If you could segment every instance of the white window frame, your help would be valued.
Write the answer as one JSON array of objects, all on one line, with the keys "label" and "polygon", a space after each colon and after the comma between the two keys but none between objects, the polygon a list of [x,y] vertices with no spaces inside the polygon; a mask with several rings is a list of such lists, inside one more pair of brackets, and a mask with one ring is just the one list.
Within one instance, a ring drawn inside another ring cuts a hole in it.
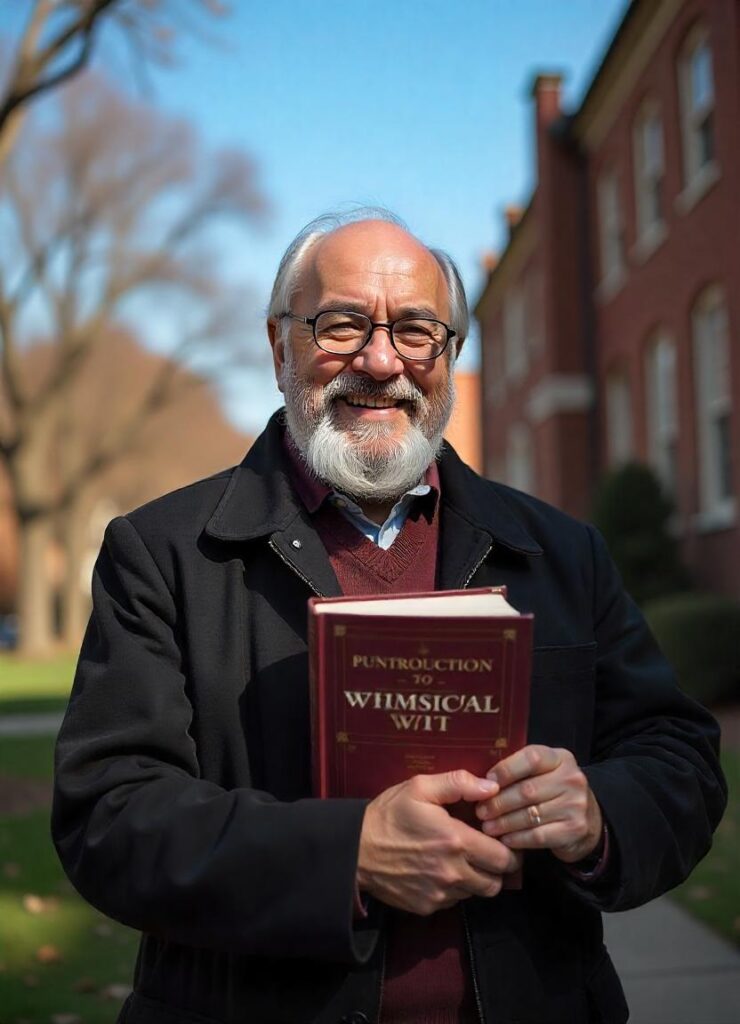
[{"label": "white window frame", "polygon": [[526,377],[529,367],[529,350],[526,329],[526,308],[524,291],[521,285],[517,283],[505,295],[503,305],[504,361],[506,379],[513,383],[518,383]]},{"label": "white window frame", "polygon": [[603,298],[609,297],[616,292],[624,281],[625,271],[625,251],[624,224],[619,177],[615,168],[609,168],[600,174],[597,185],[597,194],[600,252],[601,281],[599,287],[599,292]]},{"label": "white window frame", "polygon": [[[716,156],[716,136],[714,64],[707,27],[698,24],[690,33],[680,53],[678,69],[683,166],[684,192],[688,191],[693,199],[693,193],[703,194],[706,189],[705,181],[711,184],[717,177]],[[705,96],[696,97],[694,71],[700,53],[709,61],[709,77],[710,89]],[[712,153],[707,159],[702,155],[702,125],[711,117]],[[689,201],[684,198],[684,206]]]},{"label": "white window frame", "polygon": [[506,481],[510,486],[530,494],[534,493],[534,451],[530,426],[520,421],[511,425],[507,433],[506,460]]},{"label": "white window frame", "polygon": [[731,474],[732,451],[723,451],[723,442],[731,445],[731,431],[726,422],[732,415],[730,359],[732,355],[730,342],[728,312],[722,289],[714,284],[702,292],[692,308],[692,324],[698,465],[699,497],[698,526],[708,529],[731,525],[736,517],[735,481],[725,479],[725,463],[729,462]]},{"label": "white window frame", "polygon": [[645,357],[645,373],[646,419],[648,439],[648,460],[655,470],[666,492],[673,498],[677,498],[678,474],[678,437],[679,433],[677,407],[677,354],[675,344],[665,329],[660,329],[653,336],[647,346]]},{"label": "white window frame", "polygon": [[615,468],[634,459],[634,440],[632,406],[632,389],[626,367],[620,366],[609,371],[606,377],[605,397],[606,417],[607,462],[610,467]]},{"label": "white window frame", "polygon": [[[633,153],[637,234],[637,247],[643,260],[665,238],[665,173],[663,121],[659,104],[652,98],[642,104],[635,120],[633,128]],[[658,210],[654,208],[656,194],[658,198]]]}]

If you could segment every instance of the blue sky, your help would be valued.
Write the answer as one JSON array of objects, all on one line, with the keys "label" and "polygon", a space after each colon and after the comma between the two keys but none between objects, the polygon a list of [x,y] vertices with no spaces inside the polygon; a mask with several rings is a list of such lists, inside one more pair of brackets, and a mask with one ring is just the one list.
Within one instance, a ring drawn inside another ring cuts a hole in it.
[{"label": "blue sky", "polygon": [[[208,145],[245,148],[254,158],[273,211],[269,223],[229,254],[238,277],[249,279],[255,291],[244,316],[245,345],[266,346],[260,321],[280,254],[302,225],[323,211],[354,202],[385,205],[396,211],[425,242],[445,248],[459,261],[471,303],[482,285],[479,266],[482,253],[503,243],[502,209],[507,203],[526,201],[532,186],[532,109],[528,89],[536,71],[564,71],[566,106],[577,105],[626,7],[625,0],[427,0],[231,0],[232,14],[214,29],[215,43],[184,37],[177,66],[155,75],[152,102],[195,123]],[[268,369],[233,375],[223,390],[229,415],[243,428],[256,432],[279,400]],[[16,34],[19,12],[29,5],[17,1],[0,9],[0,34]],[[463,356],[466,366],[476,365],[477,349],[474,339]]]}]

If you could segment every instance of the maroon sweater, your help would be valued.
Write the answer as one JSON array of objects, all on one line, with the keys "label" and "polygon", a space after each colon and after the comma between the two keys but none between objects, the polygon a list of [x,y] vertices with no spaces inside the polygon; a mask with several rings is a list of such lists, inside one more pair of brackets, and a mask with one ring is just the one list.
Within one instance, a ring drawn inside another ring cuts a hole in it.
[{"label": "maroon sweater", "polygon": [[[478,1020],[468,964],[461,913],[456,907],[427,917],[396,911],[390,911],[380,1020],[381,1024],[475,1024]],[[435,464],[428,471],[426,480],[433,488],[429,494],[416,499],[399,535],[389,549],[383,550],[366,538],[327,501],[330,490],[308,474],[296,453],[288,449],[295,488],[310,514],[325,547],[342,592],[349,596],[368,594],[430,591],[435,589],[439,531],[438,518],[439,480]]]}]

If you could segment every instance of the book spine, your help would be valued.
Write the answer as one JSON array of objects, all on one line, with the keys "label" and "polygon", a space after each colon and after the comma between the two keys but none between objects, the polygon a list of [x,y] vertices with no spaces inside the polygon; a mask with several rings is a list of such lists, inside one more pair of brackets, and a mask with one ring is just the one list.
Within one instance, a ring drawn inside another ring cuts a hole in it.
[{"label": "book spine", "polygon": [[327,797],[327,779],[325,722],[322,710],[326,704],[324,660],[324,632],[325,622],[324,617],[314,614],[309,601],[309,618],[308,622],[309,640],[309,686],[312,745],[312,789],[315,797]]}]

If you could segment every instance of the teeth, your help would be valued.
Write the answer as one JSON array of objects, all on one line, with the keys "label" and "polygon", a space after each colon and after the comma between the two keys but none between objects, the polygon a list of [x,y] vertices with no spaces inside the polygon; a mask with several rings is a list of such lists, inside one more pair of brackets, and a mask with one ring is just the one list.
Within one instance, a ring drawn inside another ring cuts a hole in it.
[{"label": "teeth", "polygon": [[376,398],[356,396],[345,396],[345,400],[348,405],[372,408],[389,408],[397,405],[397,400],[384,398]]}]

